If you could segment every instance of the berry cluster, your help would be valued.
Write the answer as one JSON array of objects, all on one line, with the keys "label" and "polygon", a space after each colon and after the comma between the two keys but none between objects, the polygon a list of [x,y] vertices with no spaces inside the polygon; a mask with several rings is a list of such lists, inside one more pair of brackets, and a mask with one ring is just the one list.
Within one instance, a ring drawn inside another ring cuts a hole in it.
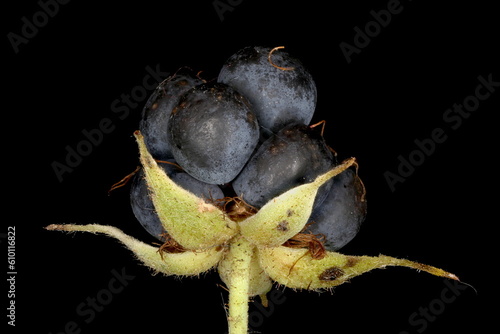
[{"label": "berry cluster", "polygon": [[[314,181],[316,177],[339,165],[332,149],[326,144],[319,128],[309,124],[315,111],[317,98],[316,86],[310,74],[301,63],[279,47],[273,49],[265,47],[245,47],[230,57],[223,66],[217,79],[207,82],[188,69],[183,68],[160,84],[145,105],[140,126],[148,150],[175,183],[199,197],[228,211],[237,210],[245,212],[230,217],[245,217],[254,213],[270,200],[296,186]],[[366,214],[365,190],[355,170],[349,169],[324,184],[318,191],[306,232],[312,235],[321,235],[327,250],[338,250],[355,236]],[[131,203],[135,216],[148,232],[164,242],[166,233],[154,209],[143,174],[141,171],[135,178],[131,190]]]},{"label": "berry cluster", "polygon": [[[196,276],[215,267],[229,292],[227,315],[229,334],[248,334],[249,299],[257,295],[265,306],[274,282],[290,288],[320,291],[338,286],[365,272],[388,266],[404,266],[455,280],[458,276],[435,267],[382,255],[376,257],[344,255],[335,251],[354,238],[366,214],[365,189],[357,175],[355,158],[350,158],[338,163],[332,149],[327,146],[317,126],[309,124],[316,106],[316,87],[310,75],[299,62],[278,48],[248,47],[241,50],[227,60],[216,81],[206,82],[187,70],[181,70],[161,84],[150,98],[145,107],[139,131],[135,132],[142,168],[136,176],[131,189],[131,204],[136,217],[148,232],[163,242],[160,248],[139,240],[112,226],[96,224],[51,224],[45,229],[70,232],[79,231],[104,234],[119,240],[146,266],[165,275]],[[122,185],[122,180],[111,189]]]}]

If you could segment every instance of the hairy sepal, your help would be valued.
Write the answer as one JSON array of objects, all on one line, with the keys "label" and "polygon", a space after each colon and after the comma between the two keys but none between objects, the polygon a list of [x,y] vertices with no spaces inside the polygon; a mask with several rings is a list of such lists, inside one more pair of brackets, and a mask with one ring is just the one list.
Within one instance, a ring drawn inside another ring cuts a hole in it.
[{"label": "hairy sepal", "polygon": [[351,256],[333,252],[327,252],[327,255],[321,259],[313,259],[307,249],[298,249],[281,246],[273,248],[259,248],[259,259],[262,269],[275,281],[290,288],[301,289],[315,290],[332,288],[345,282],[355,277],[374,269],[390,266],[402,266],[424,271],[434,275],[448,278],[458,280],[457,276],[438,268],[403,259],[399,259],[387,256],[381,255],[377,257],[363,256]]},{"label": "hairy sepal", "polygon": [[134,238],[126,234],[116,227],[96,224],[82,225],[65,224],[61,225],[57,225],[53,224],[46,227],[47,230],[52,230],[72,232],[80,231],[94,233],[102,233],[118,240],[122,243],[146,266],[153,270],[167,275],[190,276],[194,276],[209,270],[215,266],[220,260],[222,256],[222,252],[218,251],[214,248],[197,252],[189,251],[178,253],[159,253],[159,248],[149,245]]},{"label": "hairy sepal", "polygon": [[254,244],[259,246],[268,247],[275,247],[281,245],[302,230],[310,217],[315,198],[319,187],[333,177],[339,174],[354,164],[356,159],[350,158],[331,170],[317,177],[313,182],[295,187],[274,198],[267,203],[254,215],[240,223],[241,234]]},{"label": "hairy sepal", "polygon": [[137,130],[134,134],[138,143],[141,163],[144,169],[145,177],[155,209],[163,226],[170,236],[184,248],[194,250],[211,248],[224,243],[237,233],[237,226],[235,222],[231,221],[221,209],[207,202],[174,183],[159,166],[147,150],[143,136]]}]

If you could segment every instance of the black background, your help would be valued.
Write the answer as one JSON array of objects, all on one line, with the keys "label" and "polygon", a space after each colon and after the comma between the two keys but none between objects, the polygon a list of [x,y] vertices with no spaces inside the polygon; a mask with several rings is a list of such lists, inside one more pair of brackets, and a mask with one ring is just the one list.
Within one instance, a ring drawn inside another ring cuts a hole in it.
[{"label": "black background", "polygon": [[[143,332],[226,333],[226,321],[223,306],[228,297],[214,271],[194,280],[150,275],[150,271],[136,262],[120,244],[102,236],[48,232],[42,227],[54,223],[96,223],[114,225],[144,241],[152,241],[136,221],[129,206],[127,187],[107,195],[108,187],[138,166],[137,152],[132,133],[137,129],[143,100],[122,120],[112,111],[111,103],[142,83],[147,66],[171,73],[183,66],[190,66],[208,79],[216,77],[224,60],[246,45],[285,46],[287,51],[301,60],[314,76],[318,90],[318,107],[313,121],[327,120],[325,138],[341,157],[357,156],[360,175],[368,190],[369,215],[357,237],[340,252],[356,255],[391,255],[429,264],[449,270],[474,287],[462,290],[452,303],[441,303],[445,280],[404,268],[390,268],[363,275],[329,293],[284,291],[283,299],[254,330],[260,333],[302,333],[304,326],[312,332],[393,333],[414,333],[485,332],[493,323],[496,284],[492,284],[496,262],[496,165],[494,161],[500,86],[454,131],[443,120],[444,111],[474,94],[480,75],[500,82],[498,18],[492,5],[450,2],[438,6],[432,1],[401,1],[402,10],[348,63],[339,46],[342,41],[353,45],[356,25],[362,29],[373,18],[369,11],[386,9],[388,1],[339,1],[335,2],[243,1],[219,17],[211,1],[120,2],[108,3],[73,1],[59,7],[59,12],[15,53],[6,35],[10,32],[21,34],[23,15],[30,20],[41,7],[36,1],[23,1],[21,6],[5,10],[4,47],[6,75],[4,139],[3,177],[9,199],[4,208],[4,234],[9,226],[16,226],[16,329],[12,332],[60,333],[71,320],[82,333],[128,332],[138,324]],[[389,171],[397,174],[398,156],[408,157],[416,148],[414,141],[428,139],[434,128],[443,128],[448,138],[392,192],[383,174]],[[95,129],[103,118],[111,119],[115,127],[60,183],[51,165],[55,160],[64,163],[67,145],[73,148],[85,138],[81,131]],[[88,322],[77,311],[77,306],[107,287],[115,271],[123,270],[134,279]],[[432,320],[409,323],[409,317],[421,307],[445,305]],[[6,259],[6,241],[1,239]],[[3,308],[8,307],[5,290]]]}]

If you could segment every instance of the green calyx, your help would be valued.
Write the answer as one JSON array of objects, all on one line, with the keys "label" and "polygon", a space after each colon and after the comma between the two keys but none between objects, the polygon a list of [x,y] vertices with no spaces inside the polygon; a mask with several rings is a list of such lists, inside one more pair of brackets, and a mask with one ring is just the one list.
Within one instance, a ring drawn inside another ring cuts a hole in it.
[{"label": "green calyx", "polygon": [[344,255],[339,253],[325,251],[321,257],[314,256],[308,248],[294,248],[283,246],[287,241],[301,232],[309,218],[318,188],[327,181],[355,164],[355,159],[351,158],[309,183],[293,188],[268,202],[255,214],[236,222],[221,208],[205,201],[175,184],[157,164],[146,148],[142,134],[136,130],[135,135],[139,148],[140,159],[155,209],[165,229],[173,240],[182,247],[183,252],[169,252],[164,249],[147,244],[127,235],[115,227],[99,225],[48,225],[46,229],[72,232],[79,231],[105,234],[118,240],[134,253],[137,259],[149,268],[167,275],[194,276],[214,268],[218,269],[219,275],[229,290],[229,300],[228,323],[230,334],[246,334],[248,329],[248,298],[259,295],[264,304],[273,282],[292,288],[314,290],[330,289],[370,270],[390,266],[403,266],[425,271],[431,274],[457,280],[456,276],[440,269],[410,261],[381,255],[377,257]]}]

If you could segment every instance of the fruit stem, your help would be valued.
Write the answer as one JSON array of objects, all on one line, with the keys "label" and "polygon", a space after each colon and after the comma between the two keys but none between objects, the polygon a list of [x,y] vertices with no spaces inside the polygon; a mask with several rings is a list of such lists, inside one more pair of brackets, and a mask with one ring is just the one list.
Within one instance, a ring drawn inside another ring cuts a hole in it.
[{"label": "fruit stem", "polygon": [[232,242],[230,248],[231,256],[234,260],[232,262],[232,268],[229,279],[229,309],[228,320],[229,334],[247,334],[248,328],[249,295],[250,279],[250,267],[253,251],[253,247],[245,238],[241,237],[239,239]]}]

